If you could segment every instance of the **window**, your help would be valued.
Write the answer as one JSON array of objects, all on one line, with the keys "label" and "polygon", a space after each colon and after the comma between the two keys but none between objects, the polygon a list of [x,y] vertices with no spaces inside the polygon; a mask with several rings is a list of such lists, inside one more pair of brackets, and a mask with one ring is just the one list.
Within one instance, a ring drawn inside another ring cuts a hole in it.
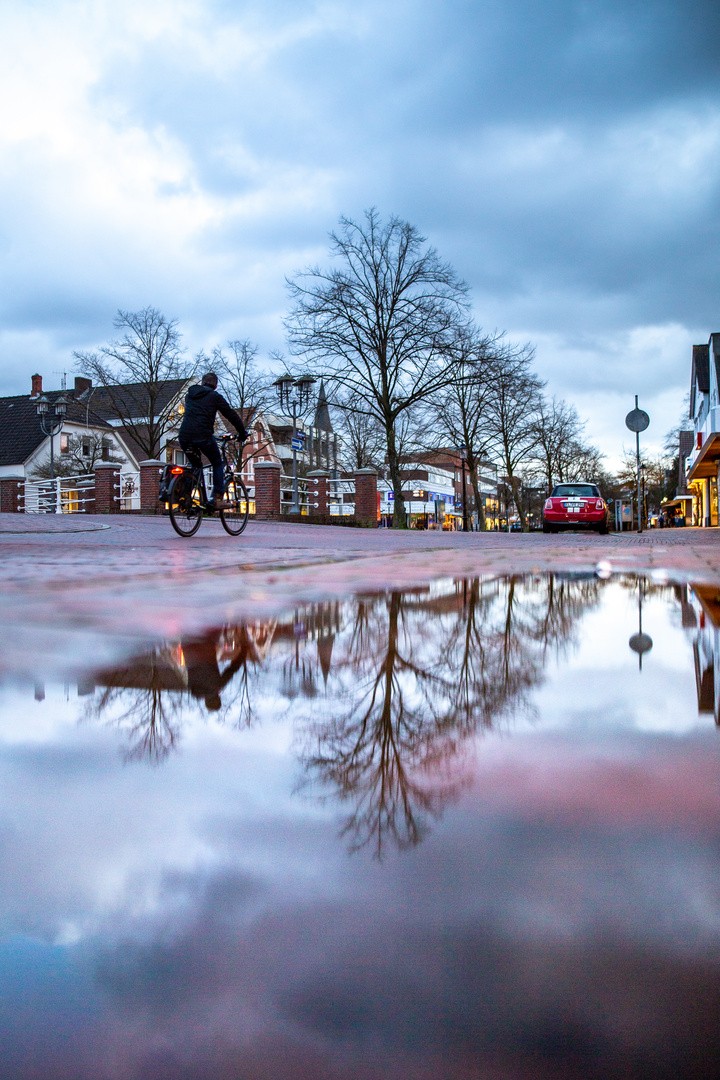
[{"label": "window", "polygon": [[573,484],[562,484],[555,487],[552,492],[552,497],[566,497],[570,496],[583,497],[600,497],[599,489],[595,485],[575,483]]},{"label": "window", "polygon": [[82,443],[82,457],[91,457],[91,443],[89,439],[83,438]]},{"label": "window", "polygon": [[60,437],[60,453],[65,454],[69,452],[69,434],[63,433]]}]

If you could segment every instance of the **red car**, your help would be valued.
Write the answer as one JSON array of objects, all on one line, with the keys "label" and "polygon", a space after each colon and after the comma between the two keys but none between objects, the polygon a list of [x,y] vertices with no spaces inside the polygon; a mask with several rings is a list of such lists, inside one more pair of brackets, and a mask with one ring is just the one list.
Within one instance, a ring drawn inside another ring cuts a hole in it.
[{"label": "red car", "polygon": [[588,483],[564,483],[555,486],[550,497],[546,500],[543,510],[543,533],[554,533],[561,529],[576,528],[592,529],[603,535],[608,534],[609,510],[596,485]]}]

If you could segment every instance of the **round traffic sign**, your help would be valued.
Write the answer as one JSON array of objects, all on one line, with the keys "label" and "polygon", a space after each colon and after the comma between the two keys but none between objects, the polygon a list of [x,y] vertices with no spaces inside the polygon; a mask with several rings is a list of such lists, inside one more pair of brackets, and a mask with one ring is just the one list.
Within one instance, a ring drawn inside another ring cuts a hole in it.
[{"label": "round traffic sign", "polygon": [[649,416],[644,410],[637,408],[629,412],[625,418],[625,422],[628,429],[634,432],[643,432],[648,426],[650,421]]},{"label": "round traffic sign", "polygon": [[653,645],[652,638],[648,635],[644,633],[636,633],[631,636],[628,643],[631,650],[641,655],[651,650]]}]

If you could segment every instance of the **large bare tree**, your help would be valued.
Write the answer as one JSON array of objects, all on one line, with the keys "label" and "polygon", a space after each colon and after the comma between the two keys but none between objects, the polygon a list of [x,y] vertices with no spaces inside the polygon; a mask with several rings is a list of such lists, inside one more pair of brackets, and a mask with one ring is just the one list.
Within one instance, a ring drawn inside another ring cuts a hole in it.
[{"label": "large bare tree", "polygon": [[325,270],[315,265],[287,282],[294,306],[286,322],[291,352],[300,356],[337,392],[352,395],[356,410],[374,419],[383,430],[389,475],[394,491],[394,526],[407,528],[400,458],[395,431],[402,416],[444,388],[452,376],[453,359],[451,345],[458,323],[466,319],[467,287],[412,225],[392,215],[384,224],[375,210],[371,208],[360,223],[341,217],[339,231],[331,234],[331,254],[336,264]]},{"label": "large bare tree", "polygon": [[495,455],[499,462],[512,494],[523,531],[528,531],[527,518],[521,497],[522,473],[532,460],[537,448],[537,415],[542,402],[543,383],[532,369],[533,349],[528,345],[507,354],[496,368],[488,392],[484,413],[487,430]]},{"label": "large bare tree", "polygon": [[541,398],[535,418],[534,427],[537,441],[535,453],[537,465],[549,493],[557,482],[570,482],[580,480],[594,480],[602,466],[602,455],[595,447],[582,441],[584,424],[580,419],[574,406],[553,397],[550,401]]},{"label": "large bare tree", "polygon": [[492,436],[487,423],[486,408],[495,373],[512,351],[502,341],[502,334],[485,334],[471,323],[458,328],[453,345],[456,362],[455,376],[441,392],[435,396],[429,406],[432,429],[439,446],[453,449],[463,445],[481,531],[485,528],[484,504],[480,488],[479,469],[482,460],[489,455],[492,445]]},{"label": "large bare tree", "polygon": [[154,307],[147,307],[138,312],[118,311],[114,325],[123,335],[94,351],[75,351],[74,355],[79,370],[101,388],[112,419],[117,420],[132,442],[149,458],[158,457],[166,434],[178,425],[178,417],[170,412],[169,392],[175,380],[189,377],[195,368],[185,357],[176,319],[168,319]]}]

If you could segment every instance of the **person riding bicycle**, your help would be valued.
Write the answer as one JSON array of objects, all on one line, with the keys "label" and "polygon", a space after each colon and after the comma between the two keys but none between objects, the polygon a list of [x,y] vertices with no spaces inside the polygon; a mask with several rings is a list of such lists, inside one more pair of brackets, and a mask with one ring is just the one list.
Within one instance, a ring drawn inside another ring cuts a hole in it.
[{"label": "person riding bicycle", "polygon": [[221,508],[224,491],[224,475],[222,455],[213,434],[216,416],[218,412],[235,427],[241,442],[246,441],[248,433],[240,416],[216,389],[218,381],[216,373],[209,372],[203,375],[201,383],[191,386],[185,398],[185,410],[178,437],[182,449],[191,465],[197,467],[202,464],[201,453],[210,461],[213,471],[213,495],[212,506],[216,509]]}]

